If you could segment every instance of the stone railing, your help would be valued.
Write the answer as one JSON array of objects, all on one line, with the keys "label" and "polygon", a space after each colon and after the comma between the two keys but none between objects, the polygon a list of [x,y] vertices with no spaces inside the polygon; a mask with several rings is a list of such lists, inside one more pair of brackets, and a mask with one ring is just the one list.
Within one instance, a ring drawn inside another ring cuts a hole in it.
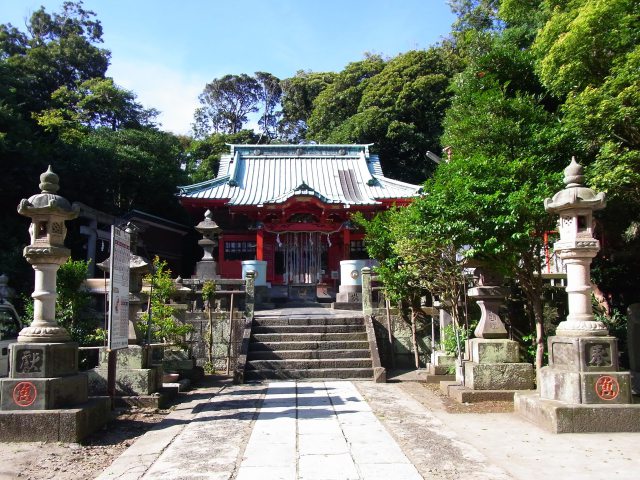
[{"label": "stone railing", "polygon": [[366,267],[361,270],[362,286],[362,304],[364,320],[371,354],[374,377],[374,382],[379,383],[386,383],[386,370],[381,363],[374,323],[373,294],[373,290],[381,290],[383,287],[373,286],[373,282],[377,277],[373,275],[370,268]]},{"label": "stone railing", "polygon": [[255,271],[250,271],[246,273],[245,290],[245,306],[244,325],[240,347],[233,374],[233,380],[234,384],[240,384],[244,383],[244,374],[249,346],[254,315],[255,299]]}]

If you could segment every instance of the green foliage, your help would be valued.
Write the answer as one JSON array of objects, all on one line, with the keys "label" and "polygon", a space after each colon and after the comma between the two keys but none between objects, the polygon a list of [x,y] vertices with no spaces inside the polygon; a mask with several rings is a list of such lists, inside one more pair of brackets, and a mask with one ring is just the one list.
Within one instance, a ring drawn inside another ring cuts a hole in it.
[{"label": "green foliage", "polygon": [[320,73],[299,70],[294,77],[281,81],[282,91],[282,116],[279,127],[281,138],[296,144],[304,139],[307,131],[307,121],[313,111],[313,103],[318,95],[332,82],[336,74],[332,72]]},{"label": "green foliage", "polygon": [[441,151],[439,138],[442,133],[442,118],[447,107],[450,95],[448,88],[452,74],[459,68],[459,62],[454,52],[446,44],[423,51],[410,51],[387,61],[375,56],[370,56],[361,61],[350,64],[315,98],[312,111],[308,119],[309,128],[306,138],[333,143],[374,143],[374,151],[380,154],[387,175],[409,181],[427,178],[434,164],[426,158],[426,151]]},{"label": "green foliage", "polygon": [[441,333],[444,340],[441,343],[439,347],[448,354],[458,357],[465,352],[464,351],[465,341],[471,337],[472,329],[468,329],[463,325],[457,328],[454,324],[449,324],[444,327]]},{"label": "green foliage", "polygon": [[607,328],[610,335],[616,337],[619,343],[619,349],[624,351],[627,347],[627,335],[628,327],[627,329],[628,320],[627,316],[617,309],[613,309],[609,316],[601,312],[596,311],[594,316],[596,320],[604,323]]},{"label": "green foliage", "polygon": [[229,149],[228,144],[243,144],[258,143],[258,138],[252,130],[245,129],[235,134],[214,133],[201,139],[188,139],[185,151],[185,170],[191,182],[196,183],[208,180],[216,176],[218,169],[221,155],[228,153]]},{"label": "green foliage", "polygon": [[56,318],[59,324],[68,330],[73,340],[82,345],[95,345],[96,319],[95,312],[90,308],[91,296],[83,285],[87,277],[88,269],[88,262],[81,260],[76,261],[69,259],[66,263],[62,264],[58,272],[57,281]]},{"label": "green foliage", "polygon": [[149,323],[151,328],[151,341],[177,345],[186,350],[186,335],[193,331],[193,326],[184,324],[175,318],[175,309],[169,303],[171,297],[175,292],[176,287],[171,277],[171,272],[167,267],[167,263],[156,256],[153,261],[153,273],[145,276],[143,280],[151,285],[151,299],[150,303],[151,311],[141,315],[139,324],[144,338],[148,338],[148,329]]},{"label": "green foliage", "polygon": [[211,302],[213,299],[214,294],[216,290],[216,285],[215,281],[211,280],[206,280],[202,286],[202,296],[204,301],[207,302]]},{"label": "green foliage", "polygon": [[[68,331],[73,341],[77,342],[82,346],[102,345],[104,339],[101,335],[96,313],[91,307],[91,296],[84,286],[88,271],[88,262],[83,260],[75,261],[71,259],[61,265],[57,273],[56,322]],[[22,318],[25,325],[30,325],[34,317],[34,306],[32,298],[23,295],[24,314]]]},{"label": "green foliage", "polygon": [[533,46],[533,52],[538,57],[537,70],[542,81],[554,95],[564,98],[571,92],[579,92],[590,86],[595,88],[602,83],[619,58],[637,46],[640,39],[640,29],[637,24],[640,17],[640,8],[635,0],[581,0],[569,2],[546,1],[548,19],[543,28],[539,31]]}]

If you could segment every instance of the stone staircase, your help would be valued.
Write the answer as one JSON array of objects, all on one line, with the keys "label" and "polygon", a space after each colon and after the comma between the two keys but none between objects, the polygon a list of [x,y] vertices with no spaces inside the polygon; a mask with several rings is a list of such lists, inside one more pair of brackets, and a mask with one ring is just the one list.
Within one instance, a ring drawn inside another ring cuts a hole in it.
[{"label": "stone staircase", "polygon": [[278,315],[256,316],[253,322],[244,375],[245,382],[267,379],[373,379],[372,358],[365,325],[362,315],[345,313],[341,314],[328,313],[312,315]]}]

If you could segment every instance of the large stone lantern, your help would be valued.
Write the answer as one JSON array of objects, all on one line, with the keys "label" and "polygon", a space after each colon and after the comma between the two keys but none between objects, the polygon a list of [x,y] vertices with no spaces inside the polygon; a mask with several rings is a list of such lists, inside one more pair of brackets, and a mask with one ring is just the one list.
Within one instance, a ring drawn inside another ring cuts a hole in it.
[{"label": "large stone lantern", "polygon": [[593,237],[593,211],[605,208],[605,195],[594,191],[584,185],[583,168],[573,159],[564,172],[564,180],[566,187],[544,202],[546,211],[559,215],[560,240],[553,246],[566,267],[569,315],[558,325],[556,335],[548,338],[549,365],[540,369],[538,377],[538,392],[533,394],[517,394],[515,400],[515,410],[528,419],[553,432],[608,432],[640,430],[640,405],[631,405],[630,373],[619,370],[617,339],[609,335],[606,326],[594,318],[591,305],[590,264],[599,249],[599,241]]},{"label": "large stone lantern", "polygon": [[31,244],[25,247],[23,254],[35,271],[35,289],[32,295],[34,302],[34,318],[32,324],[21,331],[17,342],[45,343],[66,342],[70,340],[69,334],[64,328],[57,325],[55,317],[56,289],[57,270],[69,258],[70,250],[63,246],[67,231],[65,221],[76,218],[79,213],[78,209],[74,209],[66,199],[56,194],[59,188],[59,179],[49,166],[48,170],[40,176],[39,193],[21,201],[17,212],[32,219],[29,229]]},{"label": "large stone lantern", "polygon": [[65,329],[57,325],[55,312],[57,271],[70,255],[70,250],[64,247],[66,232],[65,221],[75,218],[79,210],[72,208],[67,200],[56,194],[59,188],[59,178],[50,168],[40,176],[40,193],[20,202],[17,212],[32,219],[29,229],[31,242],[24,250],[24,255],[35,271],[34,316],[32,324],[20,332],[18,342],[10,345],[10,369],[8,377],[0,379],[0,430],[4,441],[55,441],[76,442],[105,423],[109,417],[110,403],[108,398],[88,398],[88,377],[78,371],[78,344],[71,341],[69,334]]},{"label": "large stone lantern", "polygon": [[590,265],[600,248],[599,241],[593,237],[593,211],[606,207],[605,193],[596,193],[584,185],[583,169],[573,158],[570,164],[564,171],[564,181],[567,186],[552,197],[545,199],[544,204],[546,211],[560,215],[559,224],[560,240],[553,245],[555,251],[566,267],[569,316],[566,320],[560,323],[556,331],[556,335],[567,336],[604,336],[609,333],[603,323],[595,320],[592,313],[590,277]]}]

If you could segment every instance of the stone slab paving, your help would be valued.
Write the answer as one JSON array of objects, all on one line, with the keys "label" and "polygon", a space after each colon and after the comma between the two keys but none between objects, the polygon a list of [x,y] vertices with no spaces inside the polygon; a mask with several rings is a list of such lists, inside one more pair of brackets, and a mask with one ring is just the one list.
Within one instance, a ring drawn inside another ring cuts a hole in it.
[{"label": "stone slab paving", "polygon": [[304,480],[378,479],[383,471],[393,472],[393,478],[400,480],[422,479],[412,464],[378,420],[353,384],[346,381],[329,382],[279,382],[270,384],[237,473],[237,480],[263,479]]},{"label": "stone slab paving", "polygon": [[236,468],[237,459],[241,454],[252,427],[259,406],[266,391],[266,386],[226,386],[203,389],[202,393],[194,394],[190,402],[182,404],[158,425],[141,437],[119,457],[97,479],[137,480],[141,478],[158,479],[229,479]]}]

